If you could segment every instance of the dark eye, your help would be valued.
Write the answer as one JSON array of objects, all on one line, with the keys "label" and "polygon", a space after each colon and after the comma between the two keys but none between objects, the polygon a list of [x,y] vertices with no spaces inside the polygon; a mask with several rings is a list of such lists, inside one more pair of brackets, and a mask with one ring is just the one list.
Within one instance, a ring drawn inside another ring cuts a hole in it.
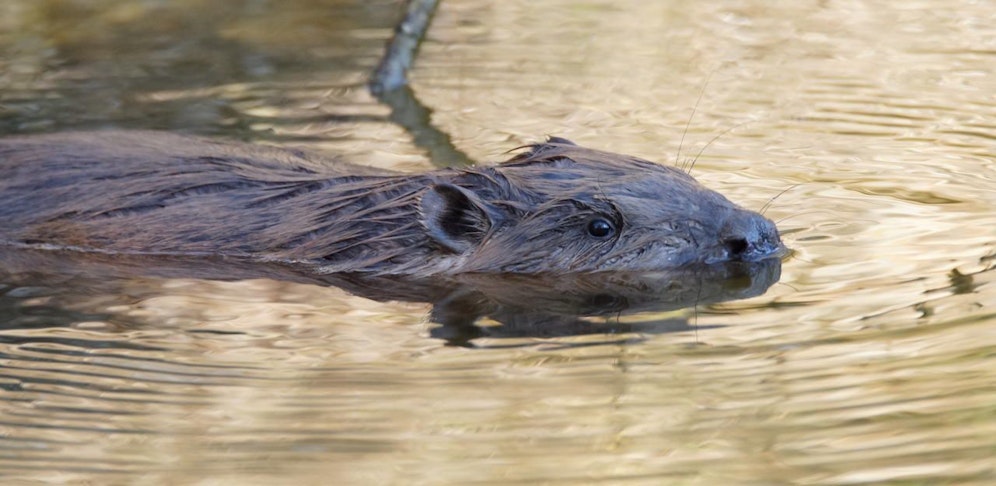
[{"label": "dark eye", "polygon": [[603,218],[596,218],[588,222],[587,231],[591,236],[598,238],[603,238],[611,236],[615,233],[614,225],[609,221]]}]

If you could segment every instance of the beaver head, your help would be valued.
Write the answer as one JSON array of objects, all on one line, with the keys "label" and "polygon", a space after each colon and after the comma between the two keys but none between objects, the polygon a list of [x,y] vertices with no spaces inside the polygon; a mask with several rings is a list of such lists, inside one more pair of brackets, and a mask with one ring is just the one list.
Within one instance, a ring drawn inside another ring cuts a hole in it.
[{"label": "beaver head", "polygon": [[712,263],[728,261],[754,261],[780,255],[784,250],[775,224],[761,215],[738,206],[720,194],[706,188],[680,170],[628,156],[583,148],[561,138],[552,138],[500,165],[466,170],[447,181],[438,181],[424,192],[420,201],[421,219],[430,238],[450,255],[443,264],[453,272],[542,272],[649,271],[668,269],[692,263]]}]

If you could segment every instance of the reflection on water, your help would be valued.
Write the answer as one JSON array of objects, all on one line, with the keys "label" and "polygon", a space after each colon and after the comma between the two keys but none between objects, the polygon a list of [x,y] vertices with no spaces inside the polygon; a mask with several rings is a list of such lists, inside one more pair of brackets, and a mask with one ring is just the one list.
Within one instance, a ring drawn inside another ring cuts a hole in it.
[{"label": "reflection on water", "polygon": [[[996,378],[996,166],[993,162],[996,110],[993,59],[996,19],[986,2],[635,2],[475,2],[443,2],[412,78],[417,96],[433,113],[421,113],[473,159],[496,161],[504,150],[549,134],[666,163],[701,153],[693,173],[705,184],[754,209],[790,186],[768,209],[795,254],[780,267],[691,279],[679,275],[570,281],[465,279],[455,282],[320,281],[283,269],[202,262],[191,265],[4,253],[0,274],[0,480],[111,483],[347,483],[878,484],[992,484],[994,477]],[[394,2],[325,0],[259,1],[9,0],[0,4],[0,131],[6,134],[100,127],[169,129],[342,153],[360,163],[412,170],[431,166],[389,112],[364,93],[362,84],[395,18]]]},{"label": "reflection on water", "polygon": [[[12,283],[27,282],[36,287],[42,284],[87,289],[87,295],[97,289],[104,294],[119,295],[133,285],[126,279],[145,277],[226,280],[268,279],[339,288],[354,296],[381,302],[418,302],[431,304],[430,320],[446,328],[430,335],[446,339],[450,345],[471,345],[472,340],[483,337],[547,337],[613,333],[622,329],[635,330],[634,326],[620,322],[621,316],[642,312],[664,312],[760,295],[779,279],[781,264],[777,259],[749,263],[743,262],[694,266],[676,270],[650,273],[603,273],[574,275],[504,275],[474,274],[425,278],[352,274],[312,274],[305,268],[224,258],[214,259],[91,254],[0,248],[0,262],[5,280]],[[55,309],[72,309],[89,300],[75,292],[61,292]],[[593,316],[614,317],[614,324],[590,324],[580,318]],[[678,327],[657,328],[657,332],[688,331],[689,327],[682,321]],[[494,324],[483,328],[478,325],[483,318]],[[643,332],[654,332],[654,327],[647,326]],[[22,307],[22,303],[14,301],[13,308]]]}]

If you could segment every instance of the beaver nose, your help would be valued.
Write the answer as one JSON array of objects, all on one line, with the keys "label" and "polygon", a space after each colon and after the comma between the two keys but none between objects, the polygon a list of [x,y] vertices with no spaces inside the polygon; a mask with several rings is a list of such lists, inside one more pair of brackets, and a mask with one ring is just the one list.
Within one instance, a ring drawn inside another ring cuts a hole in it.
[{"label": "beaver nose", "polygon": [[773,223],[759,214],[744,210],[740,210],[730,215],[723,227],[720,237],[720,242],[726,251],[728,260],[757,260],[778,254],[783,248],[777,229]]},{"label": "beaver nose", "polygon": [[735,259],[740,259],[743,254],[750,248],[750,244],[746,238],[742,237],[732,237],[726,239],[722,242],[727,251],[729,257]]}]

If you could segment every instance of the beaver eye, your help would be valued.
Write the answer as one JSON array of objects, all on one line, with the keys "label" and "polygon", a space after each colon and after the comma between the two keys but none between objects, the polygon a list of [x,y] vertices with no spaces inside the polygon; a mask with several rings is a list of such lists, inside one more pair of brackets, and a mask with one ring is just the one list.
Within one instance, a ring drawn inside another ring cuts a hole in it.
[{"label": "beaver eye", "polygon": [[605,238],[611,236],[615,233],[615,228],[611,222],[603,218],[596,218],[588,222],[587,231],[591,236],[598,238]]}]

